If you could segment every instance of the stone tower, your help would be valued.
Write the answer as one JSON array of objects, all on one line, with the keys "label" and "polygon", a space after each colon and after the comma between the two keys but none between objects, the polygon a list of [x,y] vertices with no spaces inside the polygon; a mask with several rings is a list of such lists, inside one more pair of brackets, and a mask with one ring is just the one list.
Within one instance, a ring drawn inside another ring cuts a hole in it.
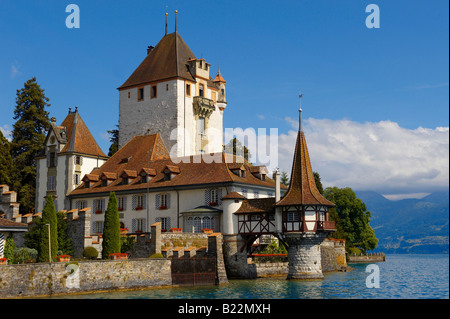
[{"label": "stone tower", "polygon": [[290,184],[286,195],[279,201],[275,204],[276,210],[276,218],[282,220],[276,224],[282,228],[277,230],[282,234],[283,238],[288,244],[289,271],[287,279],[296,279],[300,280],[319,279],[323,279],[320,245],[331,231],[335,231],[334,222],[328,220],[328,209],[336,205],[322,196],[316,187],[306,142],[305,135],[302,128],[301,117],[302,111],[300,107],[299,125],[299,129],[294,154]]},{"label": "stone tower", "polygon": [[44,151],[42,155],[36,158],[37,169],[36,186],[36,212],[41,212],[45,203],[45,196],[52,195],[55,205],[56,210],[67,210],[71,209],[69,201],[66,197],[69,193],[81,184],[84,175],[90,173],[93,169],[102,165],[108,158],[99,147],[80,115],[77,108],[73,113],[69,107],[69,112],[63,122],[58,126],[54,117],[51,121],[51,127],[47,134]]},{"label": "stone tower", "polygon": [[145,58],[124,84],[119,87],[119,147],[124,146],[133,136],[159,133],[165,145],[171,156],[185,156],[222,151],[223,137],[223,113],[226,107],[225,90],[225,81],[219,71],[214,81],[210,75],[210,65],[203,58],[198,59],[190,49],[177,31],[164,36],[155,47],[149,47]]}]

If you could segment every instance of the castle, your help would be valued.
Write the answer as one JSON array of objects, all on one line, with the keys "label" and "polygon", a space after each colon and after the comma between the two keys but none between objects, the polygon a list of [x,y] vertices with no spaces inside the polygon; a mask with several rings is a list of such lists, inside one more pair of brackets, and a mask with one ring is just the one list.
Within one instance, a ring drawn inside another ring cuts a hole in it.
[{"label": "castle", "polygon": [[45,142],[45,153],[37,159],[37,182],[36,209],[41,212],[46,195],[54,196],[56,210],[81,211],[89,207],[92,212],[88,227],[92,236],[101,236],[105,212],[110,192],[115,192],[118,202],[121,228],[133,233],[147,233],[155,222],[161,223],[162,232],[181,228],[184,233],[198,233],[206,229],[222,233],[224,242],[224,258],[228,273],[234,277],[250,277],[247,259],[253,244],[263,236],[273,236],[289,248],[289,279],[323,279],[321,264],[320,246],[328,234],[334,230],[334,222],[328,220],[328,209],[335,205],[323,197],[316,188],[300,116],[298,134],[289,188],[280,183],[280,175],[276,171],[271,177],[266,166],[254,166],[242,157],[222,152],[223,136],[223,118],[226,107],[226,82],[219,70],[214,79],[210,75],[210,65],[203,58],[198,60],[176,30],[171,35],[166,33],[155,47],[148,47],[146,57],[126,81],[119,88],[119,150],[109,159],[100,149],[84,123],[77,109],[71,110],[59,127],[54,118]]}]

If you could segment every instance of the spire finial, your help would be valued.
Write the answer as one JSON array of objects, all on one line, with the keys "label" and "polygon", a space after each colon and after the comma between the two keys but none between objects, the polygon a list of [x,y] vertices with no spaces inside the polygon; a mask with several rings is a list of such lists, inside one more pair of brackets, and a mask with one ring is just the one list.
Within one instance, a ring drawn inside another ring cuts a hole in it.
[{"label": "spire finial", "polygon": [[175,32],[177,32],[177,16],[178,10],[175,10]]},{"label": "spire finial", "polygon": [[168,14],[166,11],[165,16],[165,35],[167,35],[167,29],[168,31],[167,24],[167,20]]},{"label": "spire finial", "polygon": [[299,89],[299,131],[302,131],[302,112],[301,103],[301,99],[303,96],[303,95]]}]

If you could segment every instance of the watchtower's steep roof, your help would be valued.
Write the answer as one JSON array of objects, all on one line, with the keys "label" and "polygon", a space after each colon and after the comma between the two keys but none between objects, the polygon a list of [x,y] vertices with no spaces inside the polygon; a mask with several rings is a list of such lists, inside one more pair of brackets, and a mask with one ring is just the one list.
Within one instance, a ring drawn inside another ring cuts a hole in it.
[{"label": "watchtower's steep roof", "polygon": [[197,81],[189,71],[187,61],[191,59],[196,59],[196,57],[179,34],[178,31],[170,34],[165,35],[154,48],[150,50],[148,54],[143,61],[121,87],[117,88],[120,90],[129,87],[155,81],[172,78],[181,78],[193,81]]}]

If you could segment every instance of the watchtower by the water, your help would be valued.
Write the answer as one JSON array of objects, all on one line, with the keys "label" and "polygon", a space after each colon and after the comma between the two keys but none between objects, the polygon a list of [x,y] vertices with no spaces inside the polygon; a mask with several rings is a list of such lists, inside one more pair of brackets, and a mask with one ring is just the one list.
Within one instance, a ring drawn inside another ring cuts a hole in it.
[{"label": "watchtower by the water", "polygon": [[299,112],[299,126],[293,161],[290,183],[288,190],[283,198],[280,198],[279,186],[279,173],[273,174],[277,185],[276,198],[246,199],[238,193],[231,193],[223,198],[224,208],[224,227],[223,231],[225,260],[230,277],[255,277],[255,272],[247,263],[247,258],[251,250],[252,244],[263,235],[273,235],[288,247],[289,271],[287,279],[307,280],[323,278],[321,263],[320,245],[330,232],[335,231],[334,221],[329,221],[328,209],[335,205],[322,196],[316,186],[311,165],[301,118],[302,110],[300,107]]}]

